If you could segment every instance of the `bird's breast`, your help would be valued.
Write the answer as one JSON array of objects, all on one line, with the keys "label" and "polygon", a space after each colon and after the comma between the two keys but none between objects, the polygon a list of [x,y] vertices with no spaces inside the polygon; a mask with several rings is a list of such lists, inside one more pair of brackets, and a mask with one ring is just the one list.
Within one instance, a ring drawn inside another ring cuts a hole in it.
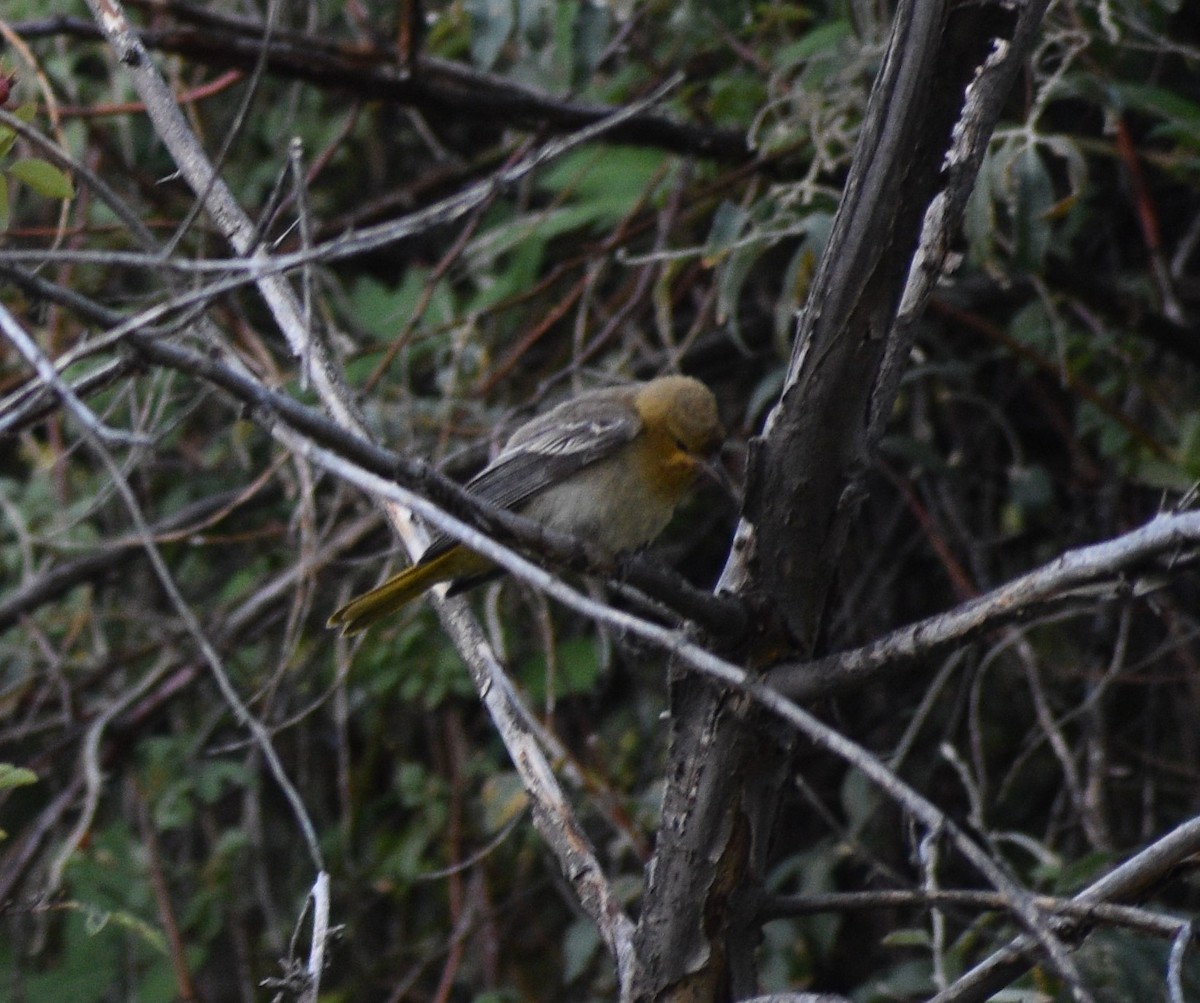
[{"label": "bird's breast", "polygon": [[680,471],[657,470],[656,478],[648,478],[641,455],[622,452],[614,456],[595,463],[531,499],[523,513],[555,529],[573,534],[612,551],[625,551],[641,547],[659,535],[670,520],[681,495],[694,478],[694,471],[688,470],[685,483]]}]

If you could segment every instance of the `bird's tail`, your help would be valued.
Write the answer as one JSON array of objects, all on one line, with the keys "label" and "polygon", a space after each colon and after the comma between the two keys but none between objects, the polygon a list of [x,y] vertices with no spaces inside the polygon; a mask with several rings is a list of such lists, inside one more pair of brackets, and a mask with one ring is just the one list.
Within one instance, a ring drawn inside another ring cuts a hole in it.
[{"label": "bird's tail", "polygon": [[354,598],[334,612],[328,620],[328,626],[341,628],[342,635],[351,635],[361,632],[379,620],[397,611],[436,584],[480,573],[491,566],[484,559],[460,546],[456,546],[427,562],[422,561],[398,573],[380,585]]}]

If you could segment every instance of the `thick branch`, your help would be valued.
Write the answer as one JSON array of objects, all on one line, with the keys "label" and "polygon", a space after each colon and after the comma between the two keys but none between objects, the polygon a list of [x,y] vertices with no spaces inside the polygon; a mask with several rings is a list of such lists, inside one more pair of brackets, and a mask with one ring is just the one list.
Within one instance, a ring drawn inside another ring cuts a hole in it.
[{"label": "thick branch", "polygon": [[[824,601],[835,571],[858,483],[870,460],[874,414],[885,412],[897,381],[888,374],[906,360],[895,321],[928,208],[941,193],[945,209],[937,225],[952,230],[962,209],[958,189],[968,181],[976,162],[967,157],[961,171],[943,173],[957,122],[969,117],[976,134],[986,140],[999,114],[999,99],[977,102],[968,110],[968,85],[1004,94],[1045,7],[1042,0],[1014,9],[997,3],[957,4],[924,1],[899,4],[889,48],[873,92],[838,216],[802,318],[783,396],[750,456],[745,516],[721,585],[744,594],[762,590],[805,653],[816,648]],[[684,679],[673,687],[672,742],[662,827],[638,933],[639,999],[721,998],[753,992],[757,902],[786,760],[763,719],[707,683]],[[777,658],[787,640],[769,628],[753,640],[752,664]],[[923,301],[920,292],[904,304],[915,312]],[[923,267],[936,271],[939,259],[932,252]],[[988,62],[998,45],[1005,58]]]},{"label": "thick branch", "polygon": [[[876,86],[836,222],[800,321],[784,391],[757,446],[747,488],[746,517],[757,529],[764,554],[760,576],[803,651],[816,647],[826,597],[869,463],[876,415],[888,412],[906,357],[907,328],[922,306],[941,263],[937,250],[943,237],[918,241],[927,213],[936,201],[944,209],[936,217],[940,232],[956,228],[977,159],[963,158],[960,169],[943,172],[950,151],[956,148],[955,127],[966,113],[977,112],[971,129],[986,140],[999,113],[999,98],[979,106],[978,91],[1006,90],[1022,52],[1014,43],[1002,42],[1005,62],[989,61],[998,37],[1016,35],[1014,13],[999,4],[915,4],[898,7],[892,43]],[[902,323],[895,325],[912,262],[922,288],[905,297]],[[1042,0],[1021,13],[1026,38],[1040,19]],[[975,79],[986,62],[988,75]]]}]

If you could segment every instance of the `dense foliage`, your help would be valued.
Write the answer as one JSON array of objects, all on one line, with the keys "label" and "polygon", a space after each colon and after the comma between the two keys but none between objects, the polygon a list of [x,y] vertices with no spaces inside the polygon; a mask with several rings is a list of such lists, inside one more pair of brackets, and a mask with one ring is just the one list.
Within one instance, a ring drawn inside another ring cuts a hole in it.
[{"label": "dense foliage", "polygon": [[[151,337],[227,347],[262,381],[311,402],[308,376],[245,281],[220,285],[230,253],[142,114],[126,75],[80,2],[50,21],[32,0],[11,0],[0,71],[13,77],[0,122],[0,304],[115,435],[89,439],[68,407],[28,407],[38,376],[13,340],[0,342],[0,995],[20,1001],[243,1000],[295,993],[307,948],[305,902],[315,874],[294,809],[197,648],[201,634],[272,745],[319,838],[338,928],[321,988],[327,1000],[584,1000],[613,998],[613,965],[528,821],[523,790],[433,612],[420,605],[350,644],[323,628],[329,611],[385,573],[395,541],[365,497],[273,438],[246,408],[194,375],[142,363],[108,334],[126,320]],[[578,388],[681,369],[712,386],[734,438],[724,462],[735,475],[782,381],[795,320],[828,233],[890,23],[883,5],[561,0],[191,6],[169,0],[132,9],[186,116],[271,254],[319,249],[291,278],[382,442],[463,476],[476,469],[516,420]],[[1190,500],[1200,472],[1200,72],[1199,11],[1183,2],[1053,4],[1034,57],[989,148],[951,271],[928,311],[842,567],[823,645],[837,651],[966,600],[1076,546],[1117,535]],[[1050,896],[1070,893],[1147,841],[1200,812],[1200,591],[1185,566],[1168,578],[1054,609],[816,708],[951,815],[970,824],[1027,885]],[[667,687],[662,658],[511,581],[485,585],[472,599],[554,750],[606,868],[634,913],[660,805]],[[869,1000],[926,998],[1015,929],[1006,915],[957,904],[935,914],[915,902],[783,916],[764,925],[758,960],[764,990],[811,988]],[[903,811],[842,762],[801,746],[767,885],[777,894],[977,886],[978,878],[908,828]],[[619,108],[643,97],[682,72],[640,131],[575,146],[514,183],[494,183],[468,212],[344,257],[337,239],[455,196],[583,124],[578,108]],[[1165,992],[1170,938],[1134,926],[1104,926],[1077,953],[1098,1000],[1157,999]],[[655,552],[705,587],[720,571],[738,511],[715,487],[702,486]],[[1069,999],[1053,972],[1037,968],[1008,999]],[[1199,902],[1194,879],[1169,883],[1151,904],[1186,916]],[[296,62],[239,61],[235,38],[299,52]],[[370,83],[408,65],[419,83],[402,103]],[[150,537],[179,593],[170,596],[146,553]],[[308,72],[336,54],[364,75]],[[1179,972],[1185,992],[1200,995],[1194,951]],[[669,137],[660,115],[690,127]]]}]

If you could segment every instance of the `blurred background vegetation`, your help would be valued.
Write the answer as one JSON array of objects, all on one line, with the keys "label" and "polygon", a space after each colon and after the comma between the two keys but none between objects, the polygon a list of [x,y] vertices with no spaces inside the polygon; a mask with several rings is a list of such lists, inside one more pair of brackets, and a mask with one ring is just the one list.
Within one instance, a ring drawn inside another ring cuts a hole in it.
[{"label": "blurred background vegetation", "polygon": [[[745,4],[728,0],[481,0],[270,4],[131,4],[195,131],[273,250],[289,251],[431,205],[578,124],[563,108],[622,105],[683,74],[659,112],[692,128],[690,143],[655,135],[587,144],[493,195],[466,220],[303,273],[304,291],[383,443],[467,475],[517,420],[574,389],[681,368],[711,384],[738,444],[754,433],[781,382],[795,316],[823,247],[890,22],[886,3]],[[15,117],[108,184],[165,259],[195,263],[228,255],[138,108],[136,94],[81,3],[7,2],[0,70],[12,78],[0,127],[0,302],[76,380],[115,367],[87,396],[104,422],[145,437],[114,450],[186,600],[303,797],[333,877],[334,941],[324,1000],[601,1000],[613,996],[612,965],[526,819],[520,786],[433,614],[420,605],[350,645],[323,628],[330,609],[383,575],[394,543],[365,498],[290,454],[213,387],[174,372],[136,367],[102,336],[115,317],[171,301],[205,277],[119,256],[151,249],[88,181],[17,130]],[[839,583],[827,644],[851,646],[988,589],[1070,547],[1116,535],[1181,502],[1200,475],[1200,8],[1183,0],[1056,2],[989,150],[951,272],[926,317]],[[60,412],[22,417],[30,367],[0,341],[0,462],[0,764],[0,854],[0,995],[17,1001],[252,1000],[285,993],[313,868],[291,814],[151,572],[111,476]],[[894,681],[818,708],[945,809],[980,826],[1023,880],[1051,894],[1074,890],[1130,850],[1200,810],[1200,592],[1185,573],[1158,592],[1008,629]],[[578,801],[602,858],[634,909],[659,810],[667,685],[657,659],[510,582],[482,588],[473,599],[532,708],[579,772]],[[765,987],[839,990],[862,1002],[931,994],[935,956],[954,974],[1005,934],[1002,917],[953,912],[938,952],[920,908],[816,915],[767,923],[759,956]],[[779,893],[914,887],[921,879],[915,848],[896,808],[836,760],[802,751],[770,882]],[[240,66],[212,38],[260,39],[265,19],[303,61],[331,51],[380,72],[406,66],[430,87],[401,104],[349,77],[314,80],[276,65]],[[206,300],[204,314],[260,377],[308,400],[303,374],[254,293],[237,290]],[[1108,1001],[1161,999],[1169,943],[1115,929],[1090,940],[1078,959]],[[703,489],[658,547],[663,557],[706,586],[720,570],[737,513]],[[1007,999],[1066,999],[1052,979],[1036,971]],[[160,333],[200,343],[195,311],[169,310]],[[1158,905],[1194,914],[1200,889],[1177,883]]]}]

